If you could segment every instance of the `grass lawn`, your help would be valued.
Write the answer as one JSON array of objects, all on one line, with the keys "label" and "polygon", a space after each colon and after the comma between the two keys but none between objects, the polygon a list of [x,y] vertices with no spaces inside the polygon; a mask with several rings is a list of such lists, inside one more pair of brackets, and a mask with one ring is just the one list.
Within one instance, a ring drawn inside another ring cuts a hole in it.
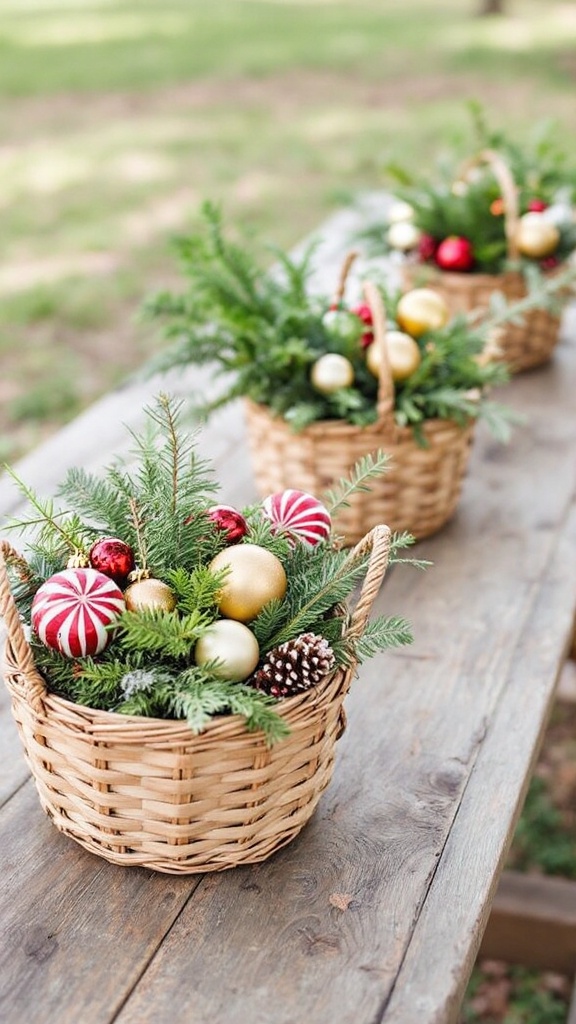
[{"label": "grass lawn", "polygon": [[222,201],[229,221],[250,226],[272,244],[290,246],[358,188],[383,186],[383,164],[394,159],[413,166],[434,157],[438,149],[470,131],[463,100],[480,99],[496,126],[510,126],[518,138],[542,117],[553,117],[568,140],[575,72],[576,11],[573,4],[531,0],[509,0],[512,17],[477,19],[474,0],[226,0],[136,0],[0,0],[0,197],[3,255],[0,265],[0,457],[12,460],[144,361],[158,341],[136,316],[146,293],[171,281],[174,270],[168,240],[188,225],[203,197]]}]

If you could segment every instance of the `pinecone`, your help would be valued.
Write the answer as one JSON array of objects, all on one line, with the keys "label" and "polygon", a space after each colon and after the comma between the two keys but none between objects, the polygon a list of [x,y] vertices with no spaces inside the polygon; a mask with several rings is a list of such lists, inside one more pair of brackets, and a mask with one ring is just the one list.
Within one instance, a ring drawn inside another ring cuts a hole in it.
[{"label": "pinecone", "polygon": [[317,684],[335,666],[335,659],[332,649],[324,637],[308,632],[271,650],[266,656],[261,668],[255,672],[249,681],[252,686],[278,698],[295,695]]}]

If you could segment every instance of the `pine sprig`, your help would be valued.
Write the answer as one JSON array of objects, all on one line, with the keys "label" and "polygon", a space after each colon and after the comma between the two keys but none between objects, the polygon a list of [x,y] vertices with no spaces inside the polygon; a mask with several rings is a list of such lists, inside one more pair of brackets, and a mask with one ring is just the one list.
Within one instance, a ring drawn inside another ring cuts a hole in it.
[{"label": "pine sprig", "polygon": [[366,626],[362,635],[355,644],[355,655],[359,662],[372,658],[380,651],[399,646],[404,646],[412,643],[414,638],[410,627],[405,619],[398,617],[377,617],[370,621]]},{"label": "pine sprig", "polygon": [[203,731],[215,716],[221,714],[238,714],[244,717],[247,729],[251,731],[262,730],[268,747],[285,737],[289,731],[287,724],[275,709],[275,700],[249,686],[217,679],[210,674],[209,667],[201,668],[194,666],[174,679],[159,676],[151,681],[147,688],[136,691],[115,709],[122,714],[181,718],[185,718],[192,733],[197,734]]},{"label": "pine sprig", "polygon": [[347,478],[342,478],[328,491],[322,496],[332,517],[339,512],[342,508],[349,507],[349,500],[353,493],[370,491],[370,481],[378,477],[389,468],[390,454],[378,449],[377,451],[362,457],[356,462]]},{"label": "pine sprig", "polygon": [[118,639],[127,652],[135,651],[143,654],[159,652],[165,657],[179,660],[190,657],[195,644],[204,634],[216,615],[209,615],[197,609],[185,615],[155,609],[151,610],[125,611],[117,622]]}]

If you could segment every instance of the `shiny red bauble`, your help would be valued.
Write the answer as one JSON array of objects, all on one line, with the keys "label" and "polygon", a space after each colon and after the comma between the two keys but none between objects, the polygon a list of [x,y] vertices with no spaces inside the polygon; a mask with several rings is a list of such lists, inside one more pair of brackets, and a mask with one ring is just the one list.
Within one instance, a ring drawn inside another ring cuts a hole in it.
[{"label": "shiny red bauble", "polygon": [[435,255],[435,261],[440,268],[447,271],[467,271],[471,269],[474,263],[474,256],[471,242],[467,238],[460,236],[448,236],[438,245]]},{"label": "shiny red bauble", "polygon": [[537,198],[533,198],[528,201],[526,208],[528,212],[542,212],[548,208],[548,204],[544,200]]},{"label": "shiny red bauble", "polygon": [[209,519],[214,523],[218,530],[224,533],[227,543],[232,544],[237,543],[245,537],[248,531],[248,525],[243,515],[231,506],[221,504],[215,506],[208,510],[207,514]]},{"label": "shiny red bauble", "polygon": [[[373,323],[372,309],[366,304],[361,304],[353,307],[352,311],[367,327],[371,328]],[[362,334],[360,339],[362,348],[366,348],[371,345],[374,339],[374,335],[372,329],[366,331]]]},{"label": "shiny red bauble", "polygon": [[420,261],[425,262],[431,260],[435,257],[438,245],[437,240],[431,235],[426,233],[422,233],[418,244],[417,251],[418,257]]},{"label": "shiny red bauble", "polygon": [[134,556],[131,547],[121,539],[109,537],[105,537],[96,541],[92,546],[89,552],[90,565],[96,570],[109,577],[119,584],[123,583],[134,568]]}]

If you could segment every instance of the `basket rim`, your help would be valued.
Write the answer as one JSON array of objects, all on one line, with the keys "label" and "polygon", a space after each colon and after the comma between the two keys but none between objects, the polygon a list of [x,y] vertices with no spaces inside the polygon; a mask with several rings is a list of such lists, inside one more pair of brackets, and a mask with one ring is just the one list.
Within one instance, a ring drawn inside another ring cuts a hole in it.
[{"label": "basket rim", "polygon": [[[283,416],[273,413],[269,406],[258,402],[247,396],[243,396],[243,401],[249,409],[267,416],[276,424],[280,424],[295,438],[327,433],[336,434],[342,433],[359,435],[378,432],[379,426],[377,422],[363,426],[352,424],[343,419],[325,420],[317,420],[298,431],[294,431]],[[453,428],[455,433],[466,432],[475,421],[474,417],[470,417],[465,424],[458,424],[454,419],[435,417],[426,419],[421,424],[422,431],[426,434],[435,432],[440,429]],[[403,426],[395,425],[395,434],[397,439],[404,440],[412,439],[414,435],[413,429],[409,426]],[[386,445],[386,439],[382,438],[383,444]]]}]

